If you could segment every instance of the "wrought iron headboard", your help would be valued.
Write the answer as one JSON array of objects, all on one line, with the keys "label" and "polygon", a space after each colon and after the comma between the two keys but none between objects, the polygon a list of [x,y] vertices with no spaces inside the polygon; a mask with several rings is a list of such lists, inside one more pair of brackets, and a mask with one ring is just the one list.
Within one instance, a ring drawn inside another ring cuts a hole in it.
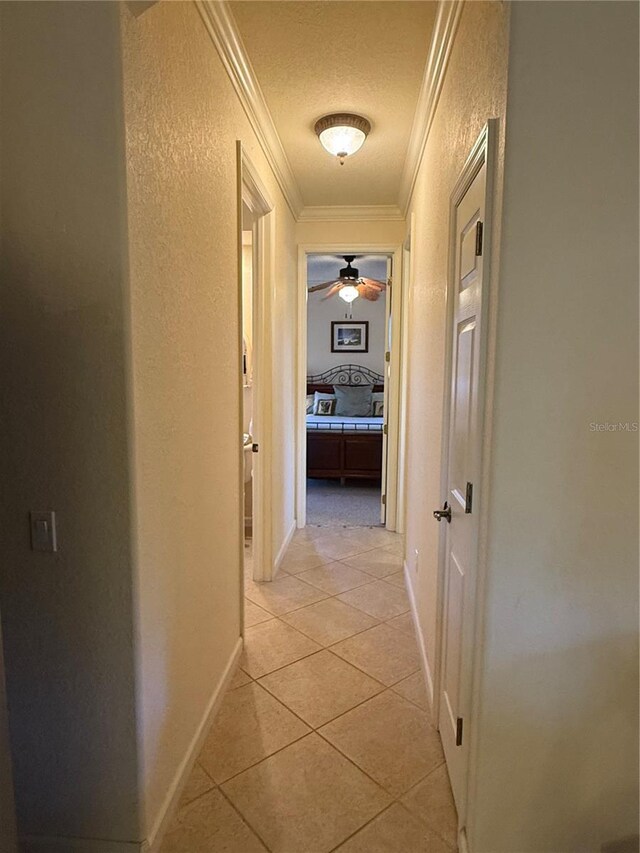
[{"label": "wrought iron headboard", "polygon": [[307,385],[380,385],[384,385],[384,376],[363,366],[352,364],[343,364],[327,370],[322,373],[307,376]]}]

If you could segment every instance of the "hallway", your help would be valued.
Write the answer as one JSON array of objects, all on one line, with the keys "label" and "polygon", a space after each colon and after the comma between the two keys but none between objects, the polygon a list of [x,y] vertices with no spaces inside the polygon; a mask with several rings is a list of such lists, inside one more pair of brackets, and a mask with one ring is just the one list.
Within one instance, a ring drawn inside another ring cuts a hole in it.
[{"label": "hallway", "polygon": [[256,853],[267,850],[277,853],[449,853],[456,849],[456,819],[439,737],[427,718],[423,681],[402,572],[402,538],[381,528],[306,528],[296,533],[275,582],[259,585],[250,579],[250,555],[245,567],[246,621],[245,648],[240,665],[186,787],[178,813],[162,847],[162,853]]}]

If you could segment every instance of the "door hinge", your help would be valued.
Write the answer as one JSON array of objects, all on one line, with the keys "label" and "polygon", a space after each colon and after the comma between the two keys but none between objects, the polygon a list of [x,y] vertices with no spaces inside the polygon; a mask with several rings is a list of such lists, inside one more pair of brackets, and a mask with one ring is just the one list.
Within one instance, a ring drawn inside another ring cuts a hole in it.
[{"label": "door hinge", "polygon": [[387,424],[384,424],[383,427],[383,434],[386,435],[388,434],[388,428]]},{"label": "door hinge", "polygon": [[388,277],[387,281],[387,285],[390,289],[392,286],[392,277]]},{"label": "door hinge", "polygon": [[383,494],[381,498],[381,501],[382,505],[386,505],[386,494]]},{"label": "door hinge", "polygon": [[472,511],[473,491],[473,484],[468,481],[466,485],[465,504],[465,513],[469,515]]},{"label": "door hinge", "polygon": [[478,220],[476,224],[475,249],[475,253],[476,257],[482,256],[483,252],[483,221]]},{"label": "door hinge", "polygon": [[458,717],[456,723],[456,746],[462,745],[463,737],[463,718]]},{"label": "door hinge", "polygon": [[391,359],[391,353],[390,351],[386,351],[385,354],[385,362],[389,363]]}]

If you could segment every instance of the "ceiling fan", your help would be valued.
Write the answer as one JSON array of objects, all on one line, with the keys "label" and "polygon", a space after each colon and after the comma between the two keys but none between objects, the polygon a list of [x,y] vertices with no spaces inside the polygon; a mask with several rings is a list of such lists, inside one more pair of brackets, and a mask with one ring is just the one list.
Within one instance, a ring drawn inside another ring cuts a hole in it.
[{"label": "ceiling fan", "polygon": [[323,301],[337,294],[346,302],[350,303],[360,296],[370,301],[376,301],[387,286],[385,282],[370,278],[359,276],[359,270],[351,265],[357,256],[343,256],[347,266],[340,270],[338,278],[309,287],[309,293],[315,292],[330,288],[327,294],[323,297]]}]

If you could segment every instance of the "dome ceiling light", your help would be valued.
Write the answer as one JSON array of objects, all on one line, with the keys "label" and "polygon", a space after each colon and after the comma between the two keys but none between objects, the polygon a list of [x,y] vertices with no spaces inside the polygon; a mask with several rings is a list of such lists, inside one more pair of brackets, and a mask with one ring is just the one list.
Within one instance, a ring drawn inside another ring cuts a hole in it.
[{"label": "dome ceiling light", "polygon": [[371,123],[365,118],[356,114],[344,113],[337,113],[324,116],[317,121],[314,129],[323,147],[331,154],[339,159],[342,166],[346,158],[357,152],[363,145],[371,129]]}]

